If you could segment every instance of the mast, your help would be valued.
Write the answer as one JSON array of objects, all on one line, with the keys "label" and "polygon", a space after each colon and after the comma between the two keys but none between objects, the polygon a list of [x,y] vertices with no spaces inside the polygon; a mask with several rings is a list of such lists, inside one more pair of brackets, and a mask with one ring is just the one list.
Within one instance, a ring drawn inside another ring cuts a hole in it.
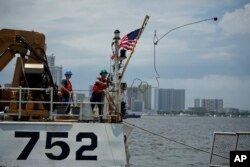
[{"label": "mast", "polygon": [[114,74],[114,95],[113,99],[115,107],[116,112],[120,115],[121,115],[121,98],[120,100],[121,92],[121,82],[122,80],[128,65],[131,58],[134,52],[134,51],[136,44],[144,30],[146,26],[150,16],[146,15],[141,27],[137,35],[134,40],[135,42],[132,49],[129,51],[131,51],[129,56],[124,66],[121,70],[121,73],[119,73],[119,71],[121,67],[122,62],[126,57],[125,53],[119,53],[125,50],[120,50],[120,32],[119,30],[115,30],[114,35],[112,46],[114,45],[113,56],[114,64],[113,68]]},{"label": "mast", "polygon": [[114,99],[115,107],[117,111],[115,112],[121,113],[120,104],[120,88],[119,71],[119,44],[120,36],[120,32],[119,30],[115,30],[114,35],[115,33],[114,42],[115,47],[114,66],[114,82],[115,88],[114,86],[115,94]]}]

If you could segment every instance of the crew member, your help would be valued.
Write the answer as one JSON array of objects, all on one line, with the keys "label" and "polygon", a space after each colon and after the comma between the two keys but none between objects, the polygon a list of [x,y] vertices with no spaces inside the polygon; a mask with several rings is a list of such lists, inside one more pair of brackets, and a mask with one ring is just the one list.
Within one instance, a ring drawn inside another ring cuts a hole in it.
[{"label": "crew member", "polygon": [[[60,88],[61,94],[61,102],[65,102],[63,104],[63,106],[67,107],[65,109],[65,113],[68,114],[70,110],[70,104],[69,102],[72,97],[72,85],[70,81],[70,79],[72,75],[72,74],[71,70],[66,70],[64,76],[65,74],[65,79],[62,80]],[[67,102],[69,103],[66,103]]]},{"label": "crew member", "polygon": [[[104,102],[105,95],[104,90],[108,88],[108,83],[107,75],[108,73],[106,69],[102,69],[100,72],[100,77],[97,77],[97,79],[94,85],[93,86],[92,91],[92,95],[90,99],[90,102],[95,103],[100,103]],[[98,106],[99,113],[101,122],[103,121],[103,104],[97,104]],[[91,104],[92,110],[92,112],[96,104]]]}]

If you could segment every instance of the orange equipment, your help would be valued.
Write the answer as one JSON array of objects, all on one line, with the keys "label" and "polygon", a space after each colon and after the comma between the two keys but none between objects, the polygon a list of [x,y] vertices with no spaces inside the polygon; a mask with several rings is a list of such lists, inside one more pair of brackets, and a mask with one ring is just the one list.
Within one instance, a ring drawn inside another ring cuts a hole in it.
[{"label": "orange equipment", "polygon": [[[48,66],[47,59],[45,51],[46,50],[45,35],[41,33],[32,31],[15,30],[9,29],[2,29],[0,32],[0,72],[4,69],[13,58],[18,54],[13,78],[12,83],[12,87],[33,88],[53,88],[54,92],[57,92],[50,70]],[[0,97],[0,100],[19,100],[20,96],[24,101],[49,101],[50,97],[49,93],[43,90],[23,90],[21,96],[18,94],[20,93],[17,89],[7,90],[2,90],[2,97]],[[27,102],[22,104],[22,116],[31,116],[48,117],[49,104],[39,103]],[[9,113],[18,113],[18,104],[14,102],[10,103],[1,103],[0,106],[2,105],[9,106]],[[54,93],[54,97],[56,98],[56,93]]]}]

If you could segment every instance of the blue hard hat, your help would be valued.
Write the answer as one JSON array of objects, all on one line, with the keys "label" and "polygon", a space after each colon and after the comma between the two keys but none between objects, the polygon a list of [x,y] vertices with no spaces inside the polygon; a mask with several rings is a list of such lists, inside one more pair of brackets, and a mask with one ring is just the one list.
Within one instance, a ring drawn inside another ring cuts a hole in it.
[{"label": "blue hard hat", "polygon": [[72,74],[71,70],[66,70],[65,73],[65,75],[72,75]]}]

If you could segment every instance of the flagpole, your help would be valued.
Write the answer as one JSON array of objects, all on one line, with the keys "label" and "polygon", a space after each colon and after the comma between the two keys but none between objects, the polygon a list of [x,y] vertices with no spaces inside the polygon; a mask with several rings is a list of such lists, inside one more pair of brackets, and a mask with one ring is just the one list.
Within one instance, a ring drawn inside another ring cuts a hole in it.
[{"label": "flagpole", "polygon": [[[132,51],[131,51],[129,56],[125,64],[120,77],[120,83],[123,78],[124,74],[125,73],[130,60],[134,52],[134,51],[136,44],[135,44],[132,49]],[[149,19],[149,17],[150,16],[146,15],[143,22],[139,32],[137,36],[135,41],[137,42],[138,41],[140,37],[143,32],[143,31],[145,28]]]}]

